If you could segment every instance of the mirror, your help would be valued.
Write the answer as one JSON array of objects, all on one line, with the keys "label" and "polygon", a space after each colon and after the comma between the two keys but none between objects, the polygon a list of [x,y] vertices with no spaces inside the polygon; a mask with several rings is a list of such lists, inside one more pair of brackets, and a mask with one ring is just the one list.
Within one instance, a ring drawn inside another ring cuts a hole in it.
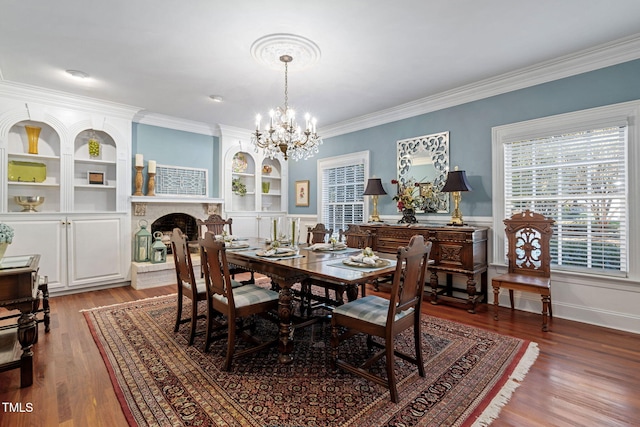
[{"label": "mirror", "polygon": [[444,213],[449,212],[449,193],[441,193],[440,191],[444,186],[449,168],[449,155],[448,151],[449,141],[449,131],[429,135],[421,136],[397,141],[397,171],[399,183],[404,186],[408,184],[419,184],[419,194],[423,199],[421,212]]}]

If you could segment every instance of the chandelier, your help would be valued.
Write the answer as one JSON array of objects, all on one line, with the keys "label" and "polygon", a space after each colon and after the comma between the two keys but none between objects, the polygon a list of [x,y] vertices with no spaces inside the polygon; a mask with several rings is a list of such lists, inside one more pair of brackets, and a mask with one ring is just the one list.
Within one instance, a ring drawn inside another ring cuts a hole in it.
[{"label": "chandelier", "polygon": [[305,116],[305,125],[304,130],[296,123],[294,110],[289,108],[288,103],[288,64],[294,59],[289,55],[283,55],[278,59],[285,64],[285,91],[284,106],[269,112],[269,119],[262,132],[260,129],[262,116],[256,115],[256,128],[252,136],[252,142],[257,150],[262,149],[265,155],[273,159],[278,153],[282,153],[286,161],[290,157],[295,160],[306,159],[318,153],[318,146],[322,144],[322,140],[316,132],[316,119],[311,117],[307,112]]}]

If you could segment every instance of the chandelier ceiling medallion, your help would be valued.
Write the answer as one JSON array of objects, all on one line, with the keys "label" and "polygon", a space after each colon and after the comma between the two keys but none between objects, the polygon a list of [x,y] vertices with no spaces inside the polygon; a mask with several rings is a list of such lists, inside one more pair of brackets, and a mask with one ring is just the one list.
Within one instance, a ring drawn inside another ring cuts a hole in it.
[{"label": "chandelier ceiling medallion", "polygon": [[317,62],[320,52],[316,44],[302,37],[289,34],[276,34],[261,38],[252,45],[252,54],[255,59],[264,64],[273,65],[272,58],[277,57],[280,62],[285,65],[284,105],[270,110],[268,119],[261,131],[262,119],[261,115],[256,116],[255,130],[252,134],[252,141],[257,151],[261,148],[266,156],[273,158],[279,153],[283,154],[285,161],[292,157],[294,160],[307,159],[318,152],[318,146],[322,144],[322,140],[316,131],[317,121],[308,112],[305,116],[304,129],[296,123],[295,111],[288,104],[288,76],[289,64],[294,60],[293,53],[299,54],[302,59],[296,69],[306,68],[309,64]]}]

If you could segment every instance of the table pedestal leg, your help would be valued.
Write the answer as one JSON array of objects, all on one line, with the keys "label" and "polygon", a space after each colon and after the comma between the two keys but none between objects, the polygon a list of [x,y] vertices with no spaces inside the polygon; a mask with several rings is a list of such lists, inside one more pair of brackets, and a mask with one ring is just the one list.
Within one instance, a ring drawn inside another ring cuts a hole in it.
[{"label": "table pedestal leg", "polygon": [[279,312],[280,326],[278,347],[279,353],[279,361],[282,363],[291,363],[293,359],[291,355],[293,348],[293,329],[291,324],[292,304],[292,295],[290,286],[282,286],[279,292],[279,305],[278,310]]}]

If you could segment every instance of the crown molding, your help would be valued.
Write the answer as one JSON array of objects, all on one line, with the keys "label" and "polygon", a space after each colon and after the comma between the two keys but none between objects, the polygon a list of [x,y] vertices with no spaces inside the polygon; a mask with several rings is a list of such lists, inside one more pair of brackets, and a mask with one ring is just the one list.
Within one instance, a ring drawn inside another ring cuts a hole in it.
[{"label": "crown molding", "polygon": [[170,129],[219,137],[221,134],[219,126],[201,122],[193,121],[155,113],[151,113],[145,110],[140,110],[133,119],[133,122]]},{"label": "crown molding", "polygon": [[427,97],[394,107],[358,117],[319,129],[323,139],[357,131],[475,101],[571,76],[634,60],[640,58],[640,33],[631,36],[527,67]]},{"label": "crown molding", "polygon": [[0,81],[0,96],[21,101],[33,102],[93,114],[98,113],[118,117],[128,120],[130,120],[141,108],[93,98],[76,95],[50,89],[28,85],[4,81]]},{"label": "crown molding", "polygon": [[226,125],[220,125],[220,129],[221,135],[224,138],[238,139],[245,140],[250,140],[252,131],[247,129]]}]

